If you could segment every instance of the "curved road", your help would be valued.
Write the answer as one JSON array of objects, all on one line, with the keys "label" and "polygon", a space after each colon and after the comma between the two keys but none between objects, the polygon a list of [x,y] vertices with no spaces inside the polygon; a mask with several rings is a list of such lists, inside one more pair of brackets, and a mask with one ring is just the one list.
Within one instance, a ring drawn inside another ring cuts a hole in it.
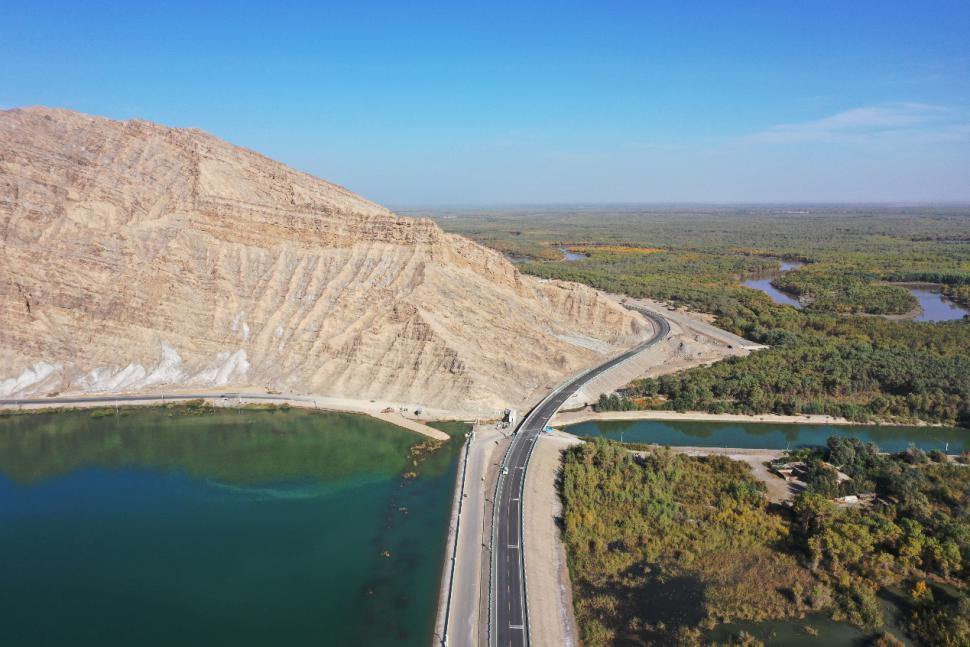
[{"label": "curved road", "polygon": [[534,443],[551,418],[565,401],[585,384],[603,373],[664,339],[670,332],[669,323],[656,313],[637,307],[628,307],[647,317],[654,325],[655,333],[650,339],[621,355],[576,377],[553,391],[531,411],[518,427],[500,470],[493,512],[491,551],[492,564],[490,580],[489,641],[492,646],[497,647],[528,645],[530,641],[522,537],[523,532],[522,501],[525,473]]}]

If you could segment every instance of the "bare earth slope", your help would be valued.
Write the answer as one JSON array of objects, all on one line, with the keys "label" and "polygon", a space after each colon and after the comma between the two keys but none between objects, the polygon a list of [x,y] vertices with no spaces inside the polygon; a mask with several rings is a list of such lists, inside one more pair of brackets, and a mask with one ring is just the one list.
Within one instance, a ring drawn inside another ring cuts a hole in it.
[{"label": "bare earth slope", "polygon": [[524,393],[554,381],[636,341],[647,325],[588,287],[524,277],[499,254],[456,235],[445,234],[431,220],[403,218],[348,191],[196,130],[171,129],[143,121],[119,122],[62,110],[35,108],[0,112],[0,398],[54,393],[163,390],[172,388],[253,387],[362,399],[377,398],[465,411],[484,411],[521,402]]}]

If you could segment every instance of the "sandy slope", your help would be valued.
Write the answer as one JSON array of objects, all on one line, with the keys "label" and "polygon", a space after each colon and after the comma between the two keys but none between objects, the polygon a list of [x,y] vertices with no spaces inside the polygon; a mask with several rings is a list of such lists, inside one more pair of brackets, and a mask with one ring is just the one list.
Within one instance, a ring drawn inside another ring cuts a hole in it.
[{"label": "sandy slope", "polygon": [[61,110],[38,108],[0,112],[0,398],[70,392],[131,392],[172,388],[266,387],[285,392],[415,403],[447,409],[490,412],[507,405],[524,407],[523,396],[635,343],[645,328],[643,321],[588,287],[524,277],[498,253],[441,230],[431,220],[403,218],[351,192],[195,130],[172,129],[142,121],[119,122]]}]

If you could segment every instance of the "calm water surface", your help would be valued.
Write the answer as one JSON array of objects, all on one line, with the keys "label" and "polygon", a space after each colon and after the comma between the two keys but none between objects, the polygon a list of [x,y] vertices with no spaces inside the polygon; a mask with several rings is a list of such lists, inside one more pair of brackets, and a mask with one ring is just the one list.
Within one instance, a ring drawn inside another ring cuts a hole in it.
[{"label": "calm water surface", "polygon": [[710,632],[708,639],[725,642],[745,631],[763,642],[766,647],[818,647],[824,645],[832,647],[865,647],[872,644],[873,635],[846,623],[834,621],[820,614],[800,619],[790,619],[760,622],[740,622],[721,625]]},{"label": "calm water surface", "polygon": [[802,266],[801,262],[782,261],[779,271],[768,275],[749,279],[742,281],[743,285],[763,292],[767,294],[777,303],[784,305],[791,305],[799,310],[803,307],[795,297],[776,288],[771,284],[771,280],[780,274]]},{"label": "calm water surface", "polygon": [[[943,296],[939,288],[931,285],[898,284],[907,289],[919,302],[921,313],[913,320],[927,322],[958,320],[961,319],[970,312]],[[779,272],[764,276],[751,278],[743,281],[743,285],[763,292],[771,297],[777,304],[790,305],[801,310],[801,305],[794,296],[777,289],[771,283],[772,279],[780,274],[802,266],[803,263],[785,261],[781,263]]]},{"label": "calm water surface", "polygon": [[575,261],[584,260],[589,257],[585,254],[572,252],[564,248],[560,248],[559,251],[563,253],[563,261]]},{"label": "calm water surface", "polygon": [[90,412],[0,417],[0,605],[4,617],[3,643],[14,645],[428,645],[431,637],[458,444],[453,441],[421,463],[416,478],[403,477],[412,466],[407,453],[421,438],[388,424],[368,418],[301,411],[223,411],[193,416],[154,409],[95,419]]},{"label": "calm water surface", "polygon": [[954,428],[924,427],[904,427],[839,425],[705,422],[643,420],[639,421],[591,421],[569,426],[566,430],[578,436],[601,436],[627,442],[650,443],[674,446],[687,446],[781,449],[805,446],[823,446],[829,436],[853,437],[875,443],[886,452],[904,451],[911,443],[925,450],[937,449],[955,453],[970,449],[970,430]]},{"label": "calm water surface", "polygon": [[939,289],[927,286],[913,287],[907,285],[907,289],[918,299],[922,312],[914,320],[919,321],[945,321],[962,319],[969,312],[943,296]]}]

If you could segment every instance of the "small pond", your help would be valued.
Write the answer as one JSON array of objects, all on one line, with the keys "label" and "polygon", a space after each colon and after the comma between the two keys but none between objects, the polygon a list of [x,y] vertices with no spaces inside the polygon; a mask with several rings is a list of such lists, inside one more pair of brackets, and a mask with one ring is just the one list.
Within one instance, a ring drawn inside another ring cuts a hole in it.
[{"label": "small pond", "polygon": [[822,614],[818,614],[801,619],[785,619],[760,622],[739,622],[720,625],[710,632],[708,639],[718,641],[728,641],[744,632],[753,636],[764,643],[765,647],[810,647],[824,645],[830,646],[861,647],[871,644],[872,635],[847,623],[834,621]]},{"label": "small pond", "polygon": [[788,261],[783,261],[778,272],[773,272],[769,274],[750,278],[741,282],[744,286],[762,291],[770,296],[773,301],[782,305],[790,305],[801,310],[802,307],[797,298],[776,288],[771,284],[771,280],[780,274],[802,266],[803,263]]},{"label": "small pond", "polygon": [[588,258],[586,254],[573,252],[567,249],[563,248],[559,248],[559,251],[563,253],[563,261],[575,261],[584,260]]},{"label": "small pond", "polygon": [[927,284],[919,285],[904,285],[919,302],[921,313],[913,320],[928,322],[958,320],[967,315],[968,311],[945,297],[938,286]]}]

